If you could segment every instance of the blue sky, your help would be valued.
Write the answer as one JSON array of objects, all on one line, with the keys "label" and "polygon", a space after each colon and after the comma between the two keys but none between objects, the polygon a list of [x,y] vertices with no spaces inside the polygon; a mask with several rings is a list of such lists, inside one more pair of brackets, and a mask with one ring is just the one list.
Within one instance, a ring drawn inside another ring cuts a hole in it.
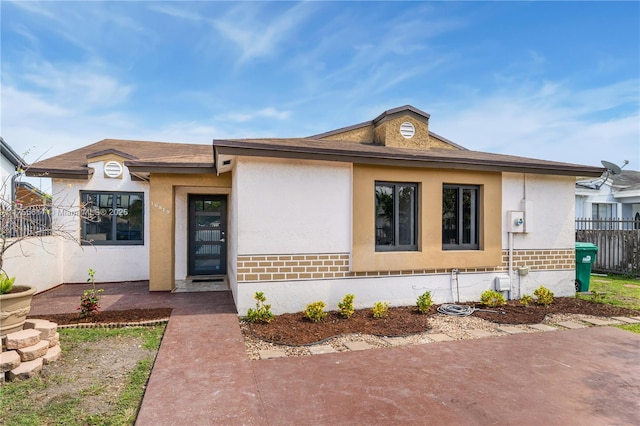
[{"label": "blue sky", "polygon": [[55,155],[107,138],[206,143],[215,138],[307,136],[372,119],[387,109],[410,104],[431,114],[429,129],[469,149],[599,166],[601,158],[620,164],[625,158],[631,162],[627,169],[640,169],[640,2],[274,2],[1,2],[1,135],[19,154],[29,150],[28,160]]}]

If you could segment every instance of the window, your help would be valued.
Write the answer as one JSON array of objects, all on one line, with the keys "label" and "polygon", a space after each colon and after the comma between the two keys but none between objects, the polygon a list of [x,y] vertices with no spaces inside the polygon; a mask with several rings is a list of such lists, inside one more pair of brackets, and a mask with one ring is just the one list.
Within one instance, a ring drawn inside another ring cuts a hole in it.
[{"label": "window", "polygon": [[82,221],[82,242],[98,245],[143,245],[143,237],[144,222],[143,214],[144,210],[143,193],[116,192],[81,192],[81,199],[84,209],[84,216],[89,218]]},{"label": "window", "polygon": [[475,186],[444,185],[443,190],[442,219],[442,246],[444,250],[464,250],[479,249],[479,187]]},{"label": "window", "polygon": [[414,183],[399,183],[375,182],[375,228],[376,251],[401,251],[418,250],[417,238],[418,196],[418,185]]}]

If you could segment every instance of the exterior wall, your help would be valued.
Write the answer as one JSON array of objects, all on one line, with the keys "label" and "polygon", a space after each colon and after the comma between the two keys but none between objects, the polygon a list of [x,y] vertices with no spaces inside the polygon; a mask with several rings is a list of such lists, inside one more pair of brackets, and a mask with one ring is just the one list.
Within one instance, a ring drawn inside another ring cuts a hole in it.
[{"label": "exterior wall", "polygon": [[150,291],[172,291],[175,287],[175,280],[179,277],[186,278],[186,226],[188,220],[187,195],[191,193],[196,194],[230,194],[231,177],[229,173],[218,176],[211,174],[174,174],[152,173],[150,177],[150,187],[149,198],[150,212],[149,216],[150,230],[149,260],[148,269]]},{"label": "exterior wall", "polygon": [[[235,297],[239,315],[254,305],[253,294],[257,291],[264,292],[275,313],[302,311],[309,302],[324,300],[333,310],[345,294],[352,293],[356,295],[355,306],[361,308],[369,307],[377,301],[388,301],[392,306],[413,305],[419,295],[429,289],[435,303],[478,300],[483,291],[495,288],[495,277],[508,275],[509,253],[506,217],[508,210],[521,210],[525,187],[523,175],[473,172],[397,169],[354,165],[353,170],[353,250],[316,251],[286,250],[286,244],[295,245],[294,239],[287,239],[267,250],[251,253],[244,251],[241,243],[238,259],[238,282]],[[526,195],[530,233],[515,235],[513,258],[515,295],[530,294],[542,284],[558,296],[574,295],[575,259],[573,240],[573,178],[535,175],[526,177]],[[361,270],[356,266],[361,235],[372,235],[373,223],[366,218],[374,203],[372,197],[374,179],[418,182],[422,186],[420,202],[424,217],[431,217],[430,223],[421,223],[422,248],[415,259],[405,263],[406,256],[413,253],[380,253],[398,255],[390,264],[377,261]],[[484,233],[481,237],[486,254],[468,251],[445,253],[441,250],[441,239],[428,236],[441,234],[440,194],[443,183],[482,184],[483,198]],[[270,179],[262,183],[263,198],[269,199]],[[246,162],[240,165],[257,173],[262,169]],[[313,206],[313,202],[303,197],[299,199],[302,206]],[[334,210],[336,217],[347,212],[346,208]],[[254,212],[255,207],[248,212],[239,204],[239,214]],[[521,275],[517,273],[519,267],[526,268],[526,274]],[[292,174],[292,181],[297,181],[300,176]],[[241,187],[238,191],[242,201],[244,194]],[[284,217],[283,224],[288,223],[289,217]],[[337,238],[332,234],[327,234],[327,238]],[[286,167],[277,167],[283,173]]]},{"label": "exterior wall", "polygon": [[[495,267],[500,264],[501,199],[501,175],[497,173],[445,170],[433,170],[354,165],[354,192],[353,203],[354,213],[352,270],[357,272],[414,270],[418,269],[477,268]],[[375,221],[375,196],[374,191],[375,181],[402,182],[419,183],[419,250],[408,252],[375,252]],[[481,195],[480,250],[442,250],[442,188],[445,183],[451,184],[480,185]]]},{"label": "exterior wall", "polygon": [[359,128],[345,131],[341,133],[333,134],[319,139],[332,140],[338,140],[348,142],[369,142],[373,141],[373,125],[370,125]]},{"label": "exterior wall", "polygon": [[29,238],[10,248],[5,254],[3,264],[3,268],[11,277],[16,276],[16,285],[30,285],[37,288],[37,292],[41,292],[54,287],[64,282],[63,273],[63,263],[60,258],[60,254],[62,251],[62,242],[59,238],[53,237],[44,237],[42,238]]},{"label": "exterior wall", "polygon": [[[575,182],[573,177],[538,175],[529,175],[513,173],[503,173],[503,224],[502,241],[503,253],[508,253],[509,238],[507,230],[507,211],[512,210],[525,211],[526,233],[513,233],[514,269],[526,268],[530,271],[528,275],[513,274],[514,287],[521,290],[515,294],[531,294],[534,289],[542,285],[552,290],[556,296],[568,296],[575,294]],[[539,278],[547,275],[541,272],[551,269],[559,273],[556,279],[548,282]]]},{"label": "exterior wall", "polygon": [[[375,142],[382,145],[393,147],[415,149],[425,149],[432,148],[432,144],[429,137],[428,123],[422,120],[419,120],[408,114],[401,116],[386,120],[380,123],[376,126],[375,135],[376,137]],[[415,129],[415,133],[413,137],[409,139],[404,138],[400,132],[400,125],[405,122],[409,122],[413,124]]]},{"label": "exterior wall", "polygon": [[12,184],[11,178],[16,172],[15,167],[4,155],[0,155],[0,197],[2,200],[11,201],[12,193],[11,183]]},{"label": "exterior wall", "polygon": [[[147,182],[137,181],[132,181],[126,167],[122,179],[112,179],[104,177],[102,161],[88,164],[95,169],[93,176],[88,180],[52,179],[54,206],[64,207],[65,212],[55,208],[52,211],[52,222],[54,227],[64,227],[71,235],[77,235],[78,241],[63,240],[61,244],[63,271],[62,282],[69,283],[86,282],[88,268],[96,270],[96,282],[143,280],[149,279],[149,252],[150,234],[149,219],[150,215],[149,188]],[[131,191],[144,193],[144,244],[131,246],[123,245],[107,245],[103,246],[79,245],[81,228],[78,216],[68,215],[69,211],[77,209],[80,203],[80,192],[89,190],[104,191]]]},{"label": "exterior wall", "polygon": [[234,188],[237,195],[238,233],[238,255],[321,253],[350,252],[351,243],[351,164],[314,161],[244,158],[240,157],[236,161]]}]

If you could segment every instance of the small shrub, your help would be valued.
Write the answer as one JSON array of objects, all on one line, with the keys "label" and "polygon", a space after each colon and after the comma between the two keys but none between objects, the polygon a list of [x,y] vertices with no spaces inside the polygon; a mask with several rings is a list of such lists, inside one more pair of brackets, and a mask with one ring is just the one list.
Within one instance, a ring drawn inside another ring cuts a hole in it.
[{"label": "small shrub", "polygon": [[104,289],[95,289],[95,271],[91,267],[88,271],[88,275],[87,282],[92,284],[92,289],[84,290],[83,294],[80,299],[80,305],[78,309],[80,310],[80,317],[85,318],[95,313],[98,313],[99,311],[100,294],[104,292]]},{"label": "small shrub", "polygon": [[595,290],[591,290],[591,298],[593,302],[598,303],[604,303],[605,299],[605,295]]},{"label": "small shrub", "polygon": [[8,293],[12,290],[14,281],[15,281],[15,277],[11,278],[9,278],[7,274],[3,271],[0,275],[0,294],[4,294]]},{"label": "small shrub", "polygon": [[372,309],[373,317],[377,319],[384,318],[387,316],[389,308],[389,303],[385,302],[377,302],[373,305]]},{"label": "small shrub", "polygon": [[521,296],[520,301],[519,303],[524,306],[526,307],[533,302],[533,300],[532,296],[525,294]]},{"label": "small shrub", "polygon": [[352,294],[347,294],[338,304],[339,311],[342,316],[343,317],[348,319],[353,315],[355,311],[353,303],[355,296]]},{"label": "small shrub", "polygon": [[501,306],[506,304],[506,302],[503,294],[494,290],[485,290],[481,295],[480,299],[482,304],[489,307],[496,307]]},{"label": "small shrub", "polygon": [[539,305],[549,305],[553,303],[553,296],[554,296],[553,292],[543,286],[541,286],[533,292],[536,297],[536,303]]},{"label": "small shrub", "polygon": [[425,314],[429,312],[429,310],[433,303],[432,300],[430,291],[426,291],[426,292],[419,296],[417,300],[417,306],[419,310],[422,314]]},{"label": "small shrub", "polygon": [[321,301],[317,301],[307,305],[304,313],[304,317],[314,322],[320,322],[324,318],[325,318],[327,314],[324,310],[326,303]]},{"label": "small shrub", "polygon": [[261,322],[268,323],[272,321],[274,317],[274,315],[271,310],[271,305],[266,304],[266,298],[263,292],[257,292],[254,294],[254,298],[256,301],[256,309],[248,308],[246,319],[250,322],[253,323],[260,321]]}]

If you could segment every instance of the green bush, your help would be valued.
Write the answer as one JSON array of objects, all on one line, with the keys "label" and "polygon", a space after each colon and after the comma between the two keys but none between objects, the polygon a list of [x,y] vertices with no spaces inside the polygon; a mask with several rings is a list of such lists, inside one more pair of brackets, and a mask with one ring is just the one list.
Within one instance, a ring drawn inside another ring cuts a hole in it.
[{"label": "green bush", "polygon": [[533,302],[533,300],[532,296],[525,294],[521,296],[520,301],[519,303],[524,306],[526,307],[527,306]]},{"label": "green bush", "polygon": [[503,294],[494,290],[485,290],[481,295],[480,299],[482,304],[489,307],[496,307],[501,306],[506,304],[506,302]]},{"label": "green bush", "polygon": [[424,314],[428,313],[430,308],[433,304],[431,294],[428,290],[426,292],[419,296],[417,300],[417,306],[419,310],[422,314]]},{"label": "green bush", "polygon": [[4,272],[3,271],[0,275],[0,294],[4,294],[8,293],[12,290],[15,279],[15,277],[11,278],[7,277],[9,276]]},{"label": "green bush", "polygon": [[388,313],[389,307],[389,303],[385,302],[377,302],[373,305],[372,309],[373,317],[378,319],[386,317]]},{"label": "green bush", "polygon": [[536,290],[534,292],[535,297],[536,295],[536,303],[539,305],[549,305],[553,303],[553,299],[554,295],[553,292],[543,286],[541,286]]},{"label": "green bush", "polygon": [[274,315],[271,310],[271,305],[266,304],[266,298],[263,292],[257,292],[254,294],[254,298],[256,301],[256,309],[248,308],[246,319],[250,322],[253,323],[260,321],[261,322],[268,323],[272,321],[274,317]]},{"label": "green bush", "polygon": [[326,317],[327,313],[323,311],[326,306],[326,303],[321,301],[317,301],[307,305],[304,313],[304,317],[314,322],[318,322],[322,320],[322,319]]},{"label": "green bush", "polygon": [[338,304],[339,311],[342,316],[343,317],[348,319],[353,315],[355,311],[353,303],[355,296],[352,294],[347,294]]}]

